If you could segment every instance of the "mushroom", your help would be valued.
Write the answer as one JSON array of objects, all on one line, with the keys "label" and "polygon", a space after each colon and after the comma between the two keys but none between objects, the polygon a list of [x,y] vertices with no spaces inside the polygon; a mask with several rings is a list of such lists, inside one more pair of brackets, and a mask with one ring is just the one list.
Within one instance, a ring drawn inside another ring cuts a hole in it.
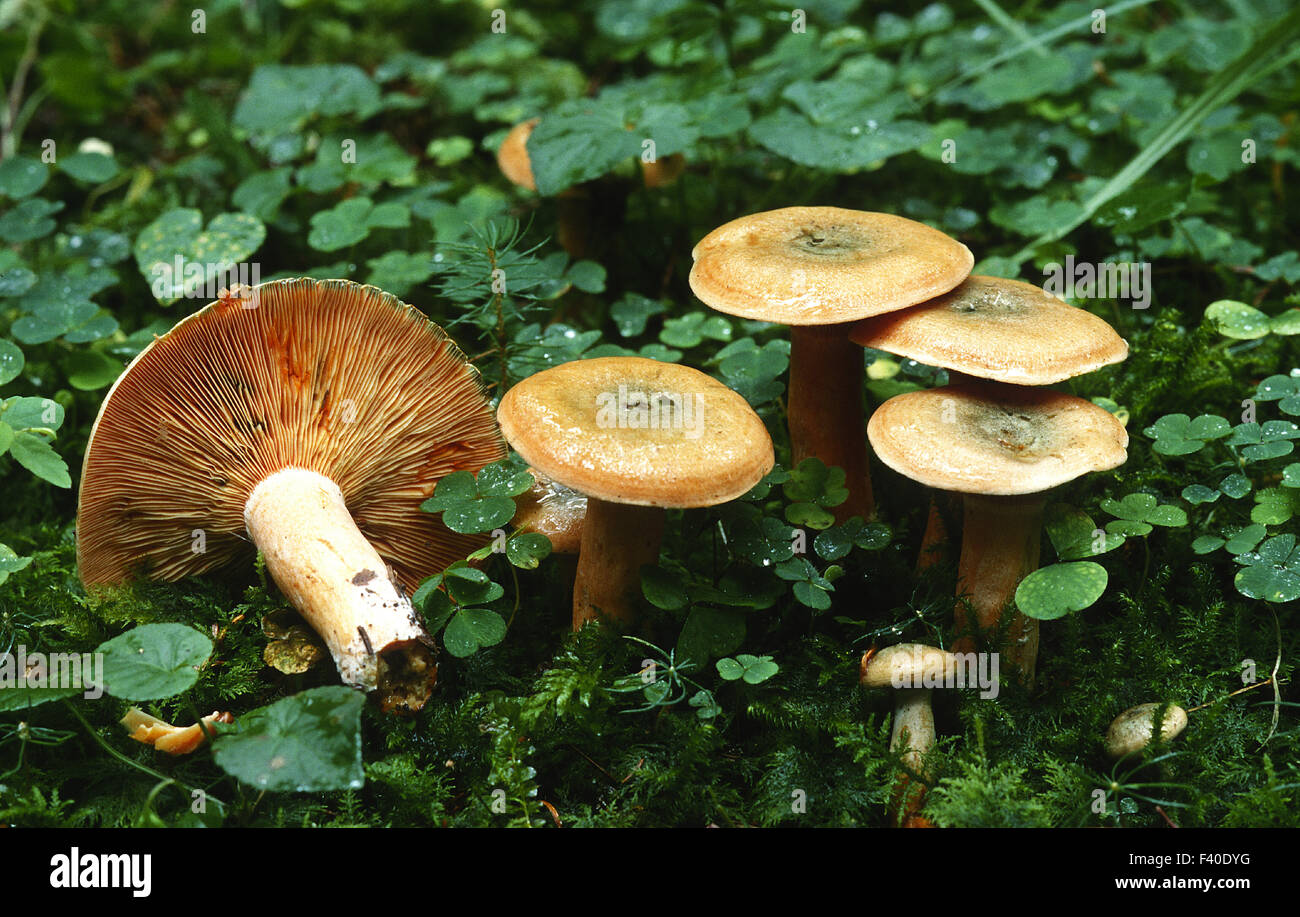
[{"label": "mushroom", "polygon": [[686,160],[684,155],[680,153],[676,153],[648,162],[643,159],[639,160],[642,173],[644,187],[648,189],[655,189],[668,186],[674,183],[686,168]]},{"label": "mushroom", "polygon": [[[1158,709],[1164,705],[1157,703],[1145,703],[1127,709],[1114,719],[1108,729],[1105,742],[1106,753],[1110,758],[1118,760],[1143,749],[1151,744],[1155,733],[1154,720]],[[1181,706],[1169,705],[1162,720],[1160,730],[1160,743],[1169,743],[1184,731],[1188,723],[1188,713]]]},{"label": "mushroom", "polygon": [[544,535],[551,542],[553,554],[578,554],[588,501],[585,495],[553,481],[536,469],[528,468],[534,479],[534,486],[516,500],[518,508],[514,520],[515,529],[522,532],[534,532]]},{"label": "mushroom", "polygon": [[211,714],[202,718],[200,722],[188,727],[175,726],[132,706],[119,722],[128,729],[130,738],[172,755],[188,754],[194,751],[204,743],[214,724],[218,722],[227,724],[235,722],[232,713],[215,711]]},{"label": "mushroom", "polygon": [[[878,652],[865,652],[860,664],[860,683],[867,688],[891,688],[895,689],[890,751],[900,754],[903,762],[913,774],[925,778],[924,759],[935,743],[936,735],[931,699],[934,688],[954,686],[956,681],[957,658],[953,653],[916,643],[905,643],[892,646]],[[910,792],[911,776],[902,774],[895,787],[893,807],[899,821],[905,823],[918,815],[925,786]]]},{"label": "mushroom", "polygon": [[514,184],[530,191],[537,190],[526,143],[536,125],[540,122],[540,118],[534,118],[515,125],[507,134],[498,149],[497,158],[499,168],[503,175]]},{"label": "mushroom", "polygon": [[[958,573],[958,592],[967,595],[979,629],[997,629],[1021,579],[1038,567],[1042,516],[1047,491],[1084,474],[1116,467],[1125,461],[1128,436],[1123,426],[1107,411],[1083,399],[1049,390],[976,381],[895,396],[881,405],[868,422],[868,436],[878,456],[890,468],[931,488],[964,494],[964,525]],[[1037,621],[1013,611],[1006,651],[1009,662],[1019,667],[1026,682],[1033,682],[1038,640]],[[955,610],[957,633],[968,631],[966,608],[960,601]],[[969,635],[953,645],[957,652],[973,648]]]},{"label": "mushroom", "polygon": [[831,207],[791,207],[740,217],[712,231],[694,247],[690,284],[697,297],[718,312],[791,325],[791,363],[787,412],[794,464],[812,456],[844,469],[850,496],[835,512],[839,521],[851,516],[872,517],[873,504],[864,433],[864,356],[849,338],[850,322],[911,306],[951,290],[969,274],[974,259],[967,247],[929,226],[897,216]]},{"label": "mushroom", "polygon": [[477,470],[507,453],[477,372],[440,328],[390,294],[349,281],[297,279],[273,282],[225,296],[185,319],[142,351],[108,392],[88,441],[80,491],[77,532],[79,572],[88,588],[120,583],[136,575],[170,581],[221,567],[248,555],[249,543],[262,553],[274,581],[325,642],[345,684],[379,692],[384,709],[418,709],[428,699],[436,674],[431,641],[405,590],[476,549],[481,539],[452,533],[419,507],[442,477],[457,470]]},{"label": "mushroom", "polygon": [[743,397],[705,374],[685,366],[636,357],[606,357],[571,362],[539,372],[510,389],[499,404],[498,419],[507,441],[529,464],[554,481],[588,496],[572,605],[574,631],[600,616],[625,624],[632,622],[640,591],[639,568],[657,562],[666,508],[708,507],[735,499],[753,488],[774,465],[773,447],[767,430]]},{"label": "mushroom", "polygon": [[1122,361],[1128,356],[1128,344],[1104,320],[1087,311],[1068,304],[1029,283],[973,274],[951,291],[919,306],[863,320],[853,327],[850,339],[859,344],[973,377],[1023,385],[1048,385]]},{"label": "mushroom", "polygon": [[[1104,320],[1084,310],[1069,305],[1030,283],[973,274],[952,290],[922,305],[862,320],[852,330],[851,339],[859,344],[949,370],[949,384],[971,381],[972,377],[1026,385],[1048,385],[1124,360],[1128,352],[1127,344]],[[942,516],[933,500],[917,566],[920,570],[936,562],[943,554],[942,544],[946,538]]]}]

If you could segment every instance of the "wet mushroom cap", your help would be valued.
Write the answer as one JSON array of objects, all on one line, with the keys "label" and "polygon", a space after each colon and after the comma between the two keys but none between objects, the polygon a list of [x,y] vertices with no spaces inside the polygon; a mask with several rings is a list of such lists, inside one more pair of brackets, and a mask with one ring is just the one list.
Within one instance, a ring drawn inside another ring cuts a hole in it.
[{"label": "wet mushroom cap", "polygon": [[774,465],[773,447],[767,429],[743,397],[707,375],[689,367],[636,357],[610,357],[575,361],[539,372],[516,385],[504,395],[497,413],[501,428],[510,445],[531,465],[556,482],[586,495],[614,503],[679,508],[716,505],[739,497],[755,486]]},{"label": "wet mushroom cap", "polygon": [[[1156,703],[1145,703],[1128,709],[1115,718],[1108,729],[1105,744],[1107,754],[1113,758],[1122,758],[1151,744],[1154,735],[1153,722],[1157,709],[1163,705]],[[1188,724],[1188,715],[1184,709],[1176,705],[1170,705],[1165,712],[1160,729],[1162,742],[1170,742],[1183,732]]]},{"label": "wet mushroom cap", "polygon": [[893,215],[831,207],[791,207],[749,215],[727,223],[709,233],[694,247],[690,284],[697,297],[717,311],[746,318],[796,325],[817,325],[849,322],[915,305],[951,290],[969,274],[974,258],[966,246],[928,225]]},{"label": "wet mushroom cap", "polygon": [[226,298],[197,311],[143,349],[109,391],[88,441],[79,499],[77,535],[79,572],[86,585],[118,583],[134,575],[172,581],[252,557],[244,513],[250,493],[265,478],[290,466],[320,473],[336,483],[356,524],[407,589],[478,547],[481,539],[451,533],[419,506],[443,476],[458,470],[476,470],[507,453],[478,374],[444,332],[415,309],[376,288],[339,280],[294,279],[261,284],[249,302]]},{"label": "wet mushroom cap", "polygon": [[541,119],[536,118],[516,124],[508,133],[498,149],[497,159],[500,170],[511,182],[528,190],[536,191],[536,185],[527,148],[527,140]]},{"label": "wet mushroom cap", "polygon": [[1126,461],[1127,431],[1110,412],[1085,400],[1055,391],[990,383],[972,382],[904,394],[890,399],[879,407],[868,422],[868,437],[879,458],[896,472],[932,488],[968,494],[1017,495],[1040,493],[1088,473],[1114,468]]},{"label": "wet mushroom cap", "polygon": [[544,535],[551,542],[553,552],[559,554],[576,554],[579,550],[587,508],[587,497],[548,478],[535,468],[528,468],[534,479],[534,485],[528,491],[516,498],[517,511],[512,523],[520,532],[533,532]]},{"label": "wet mushroom cap", "polygon": [[923,679],[941,679],[946,682],[956,674],[956,656],[951,652],[917,643],[905,643],[888,647],[874,654],[864,655],[860,670],[860,683],[868,688],[923,687]]},{"label": "wet mushroom cap", "polygon": [[849,335],[854,342],[931,365],[955,370],[972,376],[1023,385],[1049,385],[1126,359],[1129,346],[1101,317],[1072,306],[1029,283],[973,274],[951,291],[921,305],[864,320]]}]

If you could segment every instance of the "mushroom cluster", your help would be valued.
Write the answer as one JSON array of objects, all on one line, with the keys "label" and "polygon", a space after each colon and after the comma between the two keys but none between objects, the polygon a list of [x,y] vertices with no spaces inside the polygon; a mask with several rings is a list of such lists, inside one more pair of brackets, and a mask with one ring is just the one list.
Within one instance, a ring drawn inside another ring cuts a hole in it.
[{"label": "mushroom cluster", "polygon": [[109,390],[88,442],[79,498],[77,541],[80,576],[88,588],[120,583],[136,576],[172,581],[230,564],[259,550],[276,584],[325,642],[345,684],[379,692],[384,709],[418,709],[429,698],[436,675],[433,643],[407,595],[420,581],[478,548],[479,539],[450,532],[419,506],[443,476],[459,470],[476,471],[507,453],[477,371],[441,329],[391,295],[350,281],[297,279],[240,289],[190,316],[144,349]]},{"label": "mushroom cluster", "polygon": [[965,509],[958,573],[958,594],[967,598],[956,605],[957,652],[974,649],[972,622],[983,633],[1007,627],[1005,654],[1028,684],[1034,679],[1038,642],[1038,622],[1008,609],[1020,580],[1038,567],[1043,511],[1048,490],[1087,473],[1114,468],[1125,461],[1128,435],[1113,414],[1083,399],[1042,387],[1124,360],[1128,344],[1101,318],[1065,303],[1029,283],[975,275],[935,300],[909,309],[863,320],[850,335],[854,342],[950,370],[949,386],[897,396],[882,404],[868,422],[868,437],[879,458],[895,471],[934,489],[962,495]]},{"label": "mushroom cluster", "polygon": [[792,207],[740,217],[710,232],[694,247],[690,284],[697,298],[720,313],[791,325],[790,377],[787,410],[793,465],[811,456],[844,470],[849,497],[836,510],[837,522],[853,516],[871,518],[874,510],[865,436],[864,354],[849,338],[855,321],[913,306],[949,291],[968,276],[974,256],[963,244],[924,224],[898,216],[833,207]]}]

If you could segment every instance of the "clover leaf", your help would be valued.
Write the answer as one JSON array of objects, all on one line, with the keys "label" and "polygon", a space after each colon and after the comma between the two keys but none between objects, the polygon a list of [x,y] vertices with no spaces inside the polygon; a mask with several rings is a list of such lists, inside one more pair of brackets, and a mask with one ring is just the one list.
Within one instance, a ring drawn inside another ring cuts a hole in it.
[{"label": "clover leaf", "polygon": [[1300,437],[1300,426],[1291,421],[1271,420],[1264,423],[1243,423],[1233,428],[1230,437],[1225,441],[1228,446],[1242,446],[1241,455],[1246,462],[1263,461],[1288,455],[1295,449],[1292,441]]},{"label": "clover leaf", "polygon": [[1300,548],[1296,544],[1297,539],[1294,534],[1287,533],[1274,536],[1265,540],[1254,549],[1239,554],[1233,559],[1244,567],[1235,576],[1234,582],[1239,592],[1251,598],[1275,602],[1288,602],[1300,598]]},{"label": "clover leaf", "polygon": [[715,666],[720,676],[727,681],[743,680],[747,684],[758,684],[771,678],[779,672],[779,667],[768,654],[760,657],[747,654],[738,654],[735,658],[725,657],[716,661]]},{"label": "clover leaf", "polygon": [[485,466],[476,478],[470,471],[458,471],[444,477],[437,483],[433,496],[422,502],[421,507],[425,512],[442,513],[443,523],[453,531],[466,534],[488,532],[503,526],[513,518],[517,507],[512,497],[523,493],[533,485],[533,476],[504,461]]},{"label": "clover leaf", "polygon": [[1149,494],[1133,493],[1119,501],[1108,499],[1102,501],[1101,507],[1105,512],[1117,517],[1116,521],[1107,524],[1106,532],[1116,535],[1131,535],[1141,537],[1151,533],[1153,526],[1172,527],[1181,527],[1189,524],[1185,511],[1172,505],[1160,505],[1155,497]]},{"label": "clover leaf", "polygon": [[1196,453],[1211,441],[1230,435],[1232,429],[1225,418],[1215,415],[1201,415],[1194,419],[1185,414],[1164,415],[1144,430],[1145,435],[1156,440],[1153,449],[1163,455],[1184,455]]},{"label": "clover leaf", "polygon": [[1072,506],[1062,503],[1053,503],[1044,513],[1044,526],[1059,558],[1064,561],[1073,561],[1104,554],[1122,545],[1125,539],[1122,533],[1106,531],[1098,527],[1088,514]]},{"label": "clover leaf", "polygon": [[1016,608],[1029,617],[1041,620],[1054,620],[1073,612],[1088,608],[1098,600],[1104,592],[1108,582],[1107,570],[1099,564],[1089,561],[1075,561],[1050,565],[1032,572],[1021,581],[1015,593]]}]

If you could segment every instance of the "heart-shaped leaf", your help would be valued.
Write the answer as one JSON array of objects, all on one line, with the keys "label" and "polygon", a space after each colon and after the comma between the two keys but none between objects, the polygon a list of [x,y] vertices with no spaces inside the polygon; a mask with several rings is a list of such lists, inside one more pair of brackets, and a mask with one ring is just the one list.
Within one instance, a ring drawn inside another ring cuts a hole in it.
[{"label": "heart-shaped leaf", "polygon": [[198,680],[198,667],[212,654],[213,642],[204,634],[188,626],[174,623],[143,625],[101,644],[95,652],[104,654],[103,689],[113,696],[132,701],[155,700],[174,696],[188,690]]},{"label": "heart-shaped leaf", "polygon": [[226,773],[259,790],[298,792],[323,792],[360,788],[364,782],[361,752],[360,715],[366,699],[362,693],[340,685],[311,689],[240,716],[235,731],[217,736],[213,750],[214,760]]},{"label": "heart-shaped leaf", "polygon": [[1032,572],[1017,587],[1015,598],[1018,609],[1026,616],[1040,620],[1053,620],[1089,607],[1101,597],[1108,583],[1108,572],[1099,564],[1089,561],[1078,561],[1051,565]]}]

